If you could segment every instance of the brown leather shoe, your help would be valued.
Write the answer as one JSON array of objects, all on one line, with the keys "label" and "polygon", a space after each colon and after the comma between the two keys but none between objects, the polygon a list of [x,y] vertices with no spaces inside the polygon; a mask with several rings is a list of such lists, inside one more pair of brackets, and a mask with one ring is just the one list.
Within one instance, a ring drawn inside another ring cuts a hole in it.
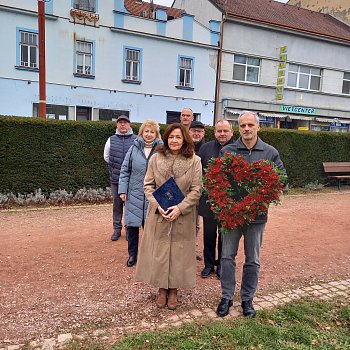
[{"label": "brown leather shoe", "polygon": [[175,288],[171,288],[170,290],[169,288],[168,299],[168,304],[167,302],[168,309],[173,310],[175,310],[177,306],[177,289]]},{"label": "brown leather shoe", "polygon": [[167,298],[168,290],[163,288],[159,288],[158,296],[157,297],[156,304],[158,308],[165,308],[165,307],[167,303]]}]

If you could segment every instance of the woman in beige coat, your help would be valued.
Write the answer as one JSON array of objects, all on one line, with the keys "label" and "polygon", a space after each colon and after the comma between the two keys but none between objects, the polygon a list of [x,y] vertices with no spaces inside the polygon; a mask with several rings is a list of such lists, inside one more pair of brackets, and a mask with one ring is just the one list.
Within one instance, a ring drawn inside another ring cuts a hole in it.
[{"label": "woman in beige coat", "polygon": [[[194,154],[194,145],[188,132],[181,124],[172,124],[166,129],[163,139],[164,144],[158,147],[158,153],[154,154],[150,159],[144,183],[145,194],[149,202],[146,218],[144,232],[141,244],[136,272],[136,280],[148,283],[159,289],[156,305],[161,308],[167,305],[169,309],[175,309],[177,305],[177,288],[194,288],[196,280],[196,208],[202,191],[202,170],[200,158]],[[175,178],[177,184],[185,196],[184,200],[177,205],[169,208],[165,212],[159,205],[151,193],[171,177]]]}]

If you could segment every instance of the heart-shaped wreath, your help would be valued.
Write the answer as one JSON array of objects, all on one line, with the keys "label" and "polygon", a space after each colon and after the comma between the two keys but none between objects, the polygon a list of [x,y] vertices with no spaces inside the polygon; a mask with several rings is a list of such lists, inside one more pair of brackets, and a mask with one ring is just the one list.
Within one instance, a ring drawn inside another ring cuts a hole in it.
[{"label": "heart-shaped wreath", "polygon": [[287,177],[283,171],[267,160],[260,160],[251,164],[244,159],[243,156],[226,153],[222,156],[217,158],[212,158],[208,163],[205,174],[205,190],[208,195],[212,210],[221,224],[222,232],[226,233],[235,228],[251,223],[258,215],[266,213],[270,203],[278,204],[283,187]]}]

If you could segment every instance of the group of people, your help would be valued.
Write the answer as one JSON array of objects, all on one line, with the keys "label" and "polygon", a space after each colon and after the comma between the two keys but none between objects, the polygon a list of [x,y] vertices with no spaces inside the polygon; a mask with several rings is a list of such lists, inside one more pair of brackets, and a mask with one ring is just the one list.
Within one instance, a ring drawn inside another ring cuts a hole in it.
[{"label": "group of people", "polygon": [[[200,276],[205,279],[215,272],[221,281],[222,297],[217,309],[218,316],[223,317],[227,315],[231,306],[236,284],[235,272],[236,268],[235,260],[240,240],[244,235],[245,262],[243,268],[241,291],[243,316],[254,317],[253,299],[257,288],[260,265],[260,251],[267,215],[260,216],[253,222],[233,230],[229,233],[221,234],[219,222],[212,211],[207,198],[202,192],[203,187],[202,178],[209,160],[226,152],[240,154],[250,163],[262,159],[274,162],[276,166],[284,170],[284,166],[276,149],[265,143],[258,137],[259,125],[259,118],[254,112],[244,111],[238,119],[240,137],[234,141],[231,124],[226,120],[219,120],[215,125],[215,137],[214,141],[204,142],[205,126],[199,121],[195,121],[191,108],[184,108],[180,116],[180,123],[169,124],[161,140],[159,123],[147,119],[141,126],[137,137],[133,134],[128,116],[118,116],[116,133],[107,140],[104,151],[104,159],[108,163],[113,203],[113,233],[110,239],[114,241],[121,238],[123,209],[128,243],[128,267],[136,266],[136,280],[144,282],[158,288],[156,304],[159,308],[167,307],[172,310],[177,307],[177,293],[179,288],[194,288],[196,281],[196,259],[200,261],[201,257],[197,251],[200,216],[203,218],[204,267]],[[153,195],[154,191],[172,177],[185,197],[179,204],[163,210]],[[143,227],[143,234],[139,250],[139,228]]]}]

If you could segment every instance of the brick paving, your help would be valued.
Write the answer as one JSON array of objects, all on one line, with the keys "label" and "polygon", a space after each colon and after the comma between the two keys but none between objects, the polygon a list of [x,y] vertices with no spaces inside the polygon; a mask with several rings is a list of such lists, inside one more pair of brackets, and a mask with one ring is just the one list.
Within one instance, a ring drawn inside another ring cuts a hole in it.
[{"label": "brick paving", "polygon": [[[254,301],[255,310],[269,309],[306,297],[323,300],[331,300],[340,297],[350,302],[350,279],[335,281],[319,284],[265,295],[257,295]],[[230,314],[223,318],[219,318],[216,314],[215,310],[208,307],[199,309],[193,309],[185,312],[172,314],[162,320],[162,322],[157,324],[147,322],[143,320],[138,322],[134,325],[114,330],[118,334],[125,334],[150,330],[164,329],[170,327],[179,327],[187,323],[198,321],[223,321],[227,319],[233,319],[242,316],[241,307],[236,303],[230,310]],[[31,349],[52,350],[64,347],[66,344],[74,339],[79,340],[83,340],[87,336],[80,334],[69,334],[59,334],[57,338],[43,339],[40,341],[33,341],[28,344],[10,344],[0,349],[1,350],[18,350],[22,348]],[[110,343],[114,341],[118,338],[114,334],[108,336],[106,330],[95,330],[92,334],[94,338],[104,342]]]}]

